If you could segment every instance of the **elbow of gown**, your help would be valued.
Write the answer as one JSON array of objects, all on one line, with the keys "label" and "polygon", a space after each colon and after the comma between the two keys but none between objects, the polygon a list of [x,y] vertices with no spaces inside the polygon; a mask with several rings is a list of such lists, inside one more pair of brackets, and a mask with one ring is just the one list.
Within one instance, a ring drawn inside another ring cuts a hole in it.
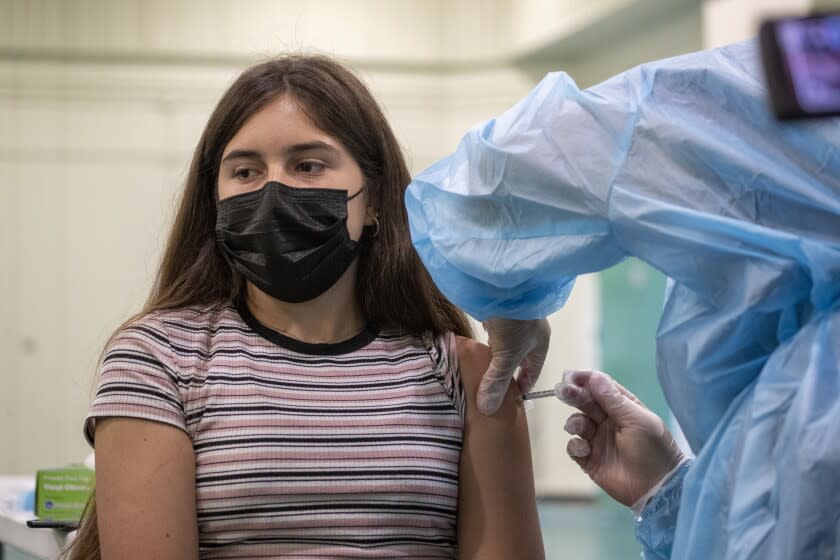
[{"label": "elbow of gown", "polygon": [[632,101],[617,103],[599,95],[580,90],[566,73],[549,74],[528,96],[499,117],[477,125],[464,136],[455,152],[419,174],[406,191],[406,203],[414,246],[442,292],[457,305],[479,320],[495,317],[522,319],[543,318],[564,305],[577,275],[606,268],[622,259],[625,253],[617,243],[607,219],[607,201],[610,181],[626,155],[633,124]]}]

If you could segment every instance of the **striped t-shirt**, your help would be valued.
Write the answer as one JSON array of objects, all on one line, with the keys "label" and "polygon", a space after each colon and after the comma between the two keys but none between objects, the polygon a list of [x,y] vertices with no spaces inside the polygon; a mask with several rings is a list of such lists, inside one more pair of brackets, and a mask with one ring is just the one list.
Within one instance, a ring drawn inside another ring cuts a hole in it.
[{"label": "striped t-shirt", "polygon": [[252,558],[454,558],[456,554],[456,519],[464,405],[453,335],[416,337],[397,333],[367,331],[339,344],[307,344],[284,336],[258,323],[245,306],[228,306],[221,310],[189,309],[151,314],[123,329],[106,348],[96,395],[84,431],[92,444],[96,417],[134,417],[165,423],[184,430],[192,440],[196,459],[197,516],[201,559]]}]

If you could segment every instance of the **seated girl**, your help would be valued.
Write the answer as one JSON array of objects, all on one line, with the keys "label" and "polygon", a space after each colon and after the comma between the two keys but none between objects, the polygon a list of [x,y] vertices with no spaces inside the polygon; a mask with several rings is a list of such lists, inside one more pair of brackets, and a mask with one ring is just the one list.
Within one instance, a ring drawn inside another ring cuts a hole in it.
[{"label": "seated girl", "polygon": [[512,387],[499,414],[489,418],[477,412],[473,397],[490,357],[488,348],[472,340],[468,319],[435,288],[412,248],[402,196],[411,178],[394,135],[369,91],[351,72],[325,57],[292,56],[258,65],[244,72],[220,100],[198,144],[154,287],[143,311],[118,330],[107,345],[84,433],[96,450],[96,494],[68,556],[73,559],[434,558],[526,559],[543,557],[526,421],[517,390]]}]

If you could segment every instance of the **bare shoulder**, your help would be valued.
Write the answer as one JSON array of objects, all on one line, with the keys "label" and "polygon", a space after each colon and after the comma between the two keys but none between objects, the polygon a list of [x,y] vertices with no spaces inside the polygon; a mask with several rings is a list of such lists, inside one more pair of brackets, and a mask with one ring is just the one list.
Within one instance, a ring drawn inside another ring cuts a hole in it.
[{"label": "bare shoulder", "polygon": [[466,390],[477,390],[483,375],[490,364],[492,356],[490,349],[487,345],[472,339],[460,336],[456,336],[456,347],[459,364],[460,373],[462,382]]}]

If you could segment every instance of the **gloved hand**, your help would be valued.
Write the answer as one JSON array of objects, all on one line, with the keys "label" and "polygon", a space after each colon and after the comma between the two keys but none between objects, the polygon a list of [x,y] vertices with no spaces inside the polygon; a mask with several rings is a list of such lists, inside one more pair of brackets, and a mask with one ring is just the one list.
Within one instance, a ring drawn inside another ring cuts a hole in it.
[{"label": "gloved hand", "polygon": [[647,408],[632,394],[604,373],[589,371],[565,372],[563,381],[554,389],[561,401],[580,410],[569,417],[564,429],[575,437],[568,442],[567,451],[570,456],[594,482],[616,500],[631,507],[663,478],[683,461],[684,455],[659,417]]},{"label": "gloved hand", "polygon": [[491,363],[484,375],[478,390],[477,399],[478,408],[483,414],[492,415],[498,410],[517,368],[521,368],[517,381],[521,392],[527,392],[534,386],[540,374],[546,358],[550,340],[551,329],[547,319],[531,320],[518,320],[499,318],[492,318],[483,323],[489,337],[488,343],[492,353]]}]

